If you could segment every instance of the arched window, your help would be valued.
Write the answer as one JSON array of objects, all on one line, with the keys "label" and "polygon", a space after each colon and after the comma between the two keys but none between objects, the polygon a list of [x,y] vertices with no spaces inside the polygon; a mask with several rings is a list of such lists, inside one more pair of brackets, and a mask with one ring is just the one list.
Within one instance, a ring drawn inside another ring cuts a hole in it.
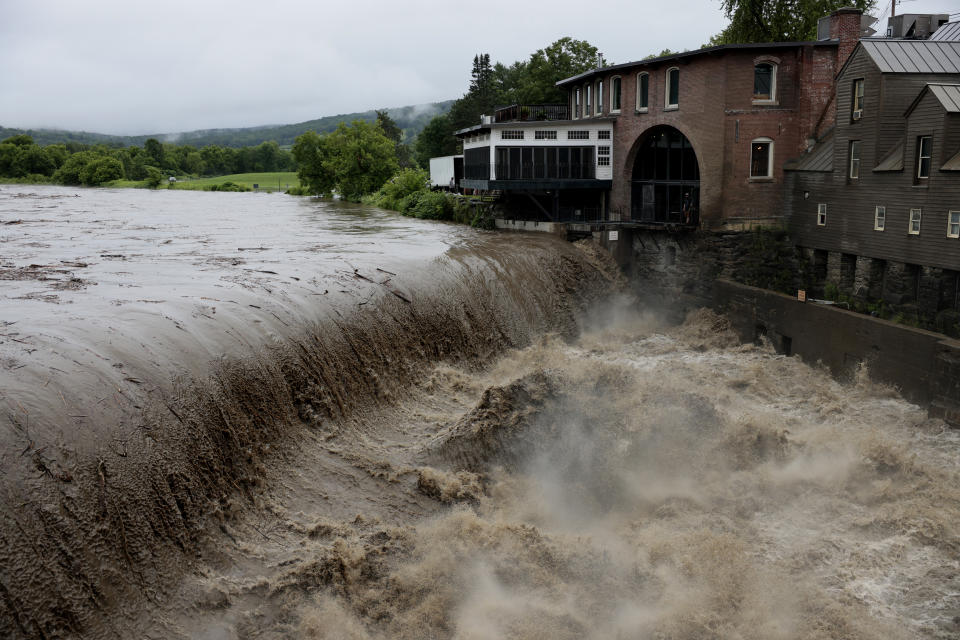
[{"label": "arched window", "polygon": [[647,112],[649,104],[649,73],[643,72],[637,75],[637,91],[636,110],[639,112]]},{"label": "arched window", "polygon": [[750,171],[750,178],[773,178],[773,147],[774,143],[772,139],[764,137],[755,139],[751,141]]},{"label": "arched window", "polygon": [[670,109],[674,109],[678,108],[679,102],[679,68],[673,67],[666,71],[665,78],[666,83],[664,95],[665,97],[665,108]]},{"label": "arched window", "polygon": [[611,113],[619,113],[621,109],[621,78],[618,76],[611,79],[611,93],[610,97]]},{"label": "arched window", "polygon": [[753,103],[771,103],[776,102],[776,79],[777,65],[771,62],[758,62],[754,68],[754,78]]}]

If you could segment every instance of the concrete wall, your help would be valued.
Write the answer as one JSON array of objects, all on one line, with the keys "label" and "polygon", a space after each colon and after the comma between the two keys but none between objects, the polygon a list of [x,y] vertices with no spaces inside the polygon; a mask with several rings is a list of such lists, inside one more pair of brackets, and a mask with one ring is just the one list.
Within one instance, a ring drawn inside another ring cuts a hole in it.
[{"label": "concrete wall", "polygon": [[830,306],[799,302],[796,298],[720,279],[714,282],[712,306],[728,315],[743,340],[752,341],[765,334],[779,351],[798,355],[810,363],[821,362],[842,379],[853,374],[860,363],[865,363],[871,379],[893,385],[909,400],[929,407],[930,413],[960,426],[960,342],[931,332],[911,328]]}]

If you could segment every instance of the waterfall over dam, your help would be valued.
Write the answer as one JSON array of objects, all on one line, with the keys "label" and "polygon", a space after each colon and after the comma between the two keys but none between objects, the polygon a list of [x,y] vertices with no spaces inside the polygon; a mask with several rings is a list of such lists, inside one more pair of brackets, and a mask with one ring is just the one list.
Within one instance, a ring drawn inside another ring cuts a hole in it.
[{"label": "waterfall over dam", "polygon": [[740,345],[726,317],[695,309],[683,320],[637,304],[611,260],[592,245],[523,234],[503,234],[408,219],[367,207],[273,195],[0,187],[0,487],[0,632],[4,637],[161,638],[948,638],[960,634],[959,435],[863,372],[850,384],[764,345]]}]

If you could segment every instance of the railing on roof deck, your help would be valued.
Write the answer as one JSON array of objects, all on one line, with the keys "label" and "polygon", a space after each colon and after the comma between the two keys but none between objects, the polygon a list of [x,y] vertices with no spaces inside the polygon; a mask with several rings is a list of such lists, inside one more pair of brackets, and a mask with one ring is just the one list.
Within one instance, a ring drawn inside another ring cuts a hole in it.
[{"label": "railing on roof deck", "polygon": [[495,122],[506,122],[527,120],[532,121],[563,120],[569,119],[569,109],[567,104],[538,104],[526,105],[514,104],[509,106],[496,109],[495,114]]}]

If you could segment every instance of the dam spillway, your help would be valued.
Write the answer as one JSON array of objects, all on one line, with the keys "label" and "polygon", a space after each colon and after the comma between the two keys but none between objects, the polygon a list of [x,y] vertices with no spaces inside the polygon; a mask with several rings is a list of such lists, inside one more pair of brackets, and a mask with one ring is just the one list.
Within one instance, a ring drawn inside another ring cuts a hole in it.
[{"label": "dam spillway", "polygon": [[738,344],[725,319],[702,310],[679,325],[617,293],[617,275],[601,254],[551,238],[495,234],[407,219],[367,207],[266,195],[2,187],[0,198],[3,448],[2,632],[17,637],[106,637],[597,638],[628,637],[717,638],[952,637],[959,613],[957,434],[865,376],[843,386],[824,372],[760,346]]}]

